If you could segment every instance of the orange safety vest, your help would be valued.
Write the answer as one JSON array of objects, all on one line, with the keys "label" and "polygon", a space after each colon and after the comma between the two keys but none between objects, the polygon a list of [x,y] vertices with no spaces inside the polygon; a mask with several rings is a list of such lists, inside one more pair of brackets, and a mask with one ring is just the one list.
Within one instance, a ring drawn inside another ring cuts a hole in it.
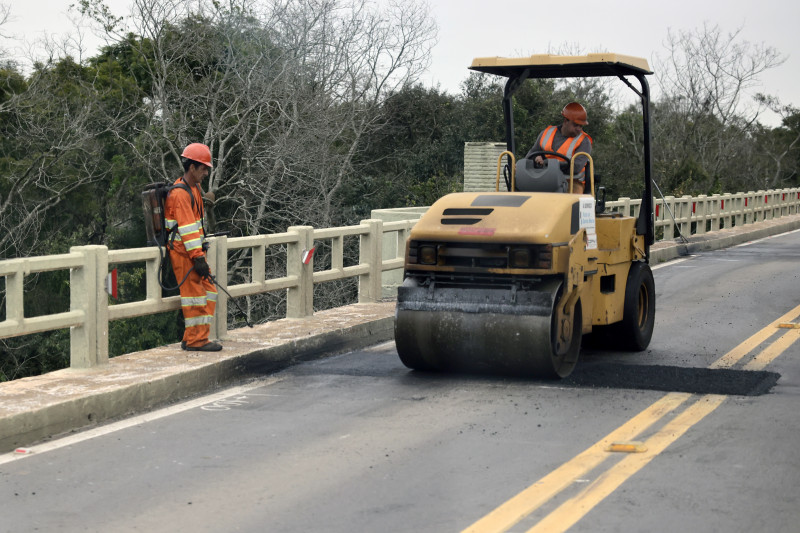
[{"label": "orange safety vest", "polygon": [[193,259],[204,255],[202,245],[205,240],[203,221],[203,207],[202,198],[199,186],[190,188],[181,178],[176,179],[174,186],[183,185],[182,189],[186,190],[192,196],[186,196],[183,191],[176,192],[175,188],[168,194],[165,204],[165,224],[168,230],[178,229],[171,241],[171,248],[181,254]]},{"label": "orange safety vest", "polygon": [[[584,138],[588,138],[591,146],[593,144],[593,140],[589,135],[584,132],[577,136],[572,138],[572,142],[568,142],[569,138],[555,151],[552,146],[555,135],[558,128],[557,126],[549,126],[544,130],[540,144],[543,150],[556,152],[562,154],[570,161],[576,149],[583,142]],[[550,155],[544,155],[548,158],[557,158],[556,156]]]}]

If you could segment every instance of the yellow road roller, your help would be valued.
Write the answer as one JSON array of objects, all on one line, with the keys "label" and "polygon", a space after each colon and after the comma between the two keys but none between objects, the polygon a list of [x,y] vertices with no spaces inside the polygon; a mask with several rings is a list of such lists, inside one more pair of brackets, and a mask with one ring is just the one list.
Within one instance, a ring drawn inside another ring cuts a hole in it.
[{"label": "yellow road roller", "polygon": [[[654,241],[651,170],[650,97],[646,75],[652,74],[645,59],[606,53],[577,56],[536,55],[522,58],[479,58],[472,61],[471,70],[507,77],[503,100],[507,150],[498,161],[496,191],[449,194],[433,204],[411,231],[406,247],[403,284],[398,291],[394,339],[401,362],[416,370],[490,372],[546,378],[568,377],[578,361],[583,335],[591,334],[600,348],[642,351],[648,346],[653,332],[655,312],[655,286],[649,263],[649,247]],[[512,96],[526,79],[611,76],[621,79],[638,95],[642,106],[643,127],[644,183],[642,200],[637,217],[605,212],[605,198],[596,199],[593,161],[588,157],[587,194],[565,193],[575,172],[573,154],[566,173],[558,160],[549,157],[542,169],[534,168],[529,160],[516,161]],[[501,172],[507,189],[500,192]]]}]

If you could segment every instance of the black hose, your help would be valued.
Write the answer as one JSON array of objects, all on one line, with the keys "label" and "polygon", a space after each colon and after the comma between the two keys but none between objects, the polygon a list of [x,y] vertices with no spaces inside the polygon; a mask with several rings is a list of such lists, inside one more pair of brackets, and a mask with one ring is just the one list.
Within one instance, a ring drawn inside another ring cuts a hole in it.
[{"label": "black hose", "polygon": [[[159,253],[159,272],[157,276],[158,283],[163,290],[177,290],[185,283],[190,273],[195,269],[194,265],[187,273],[181,281],[174,287],[166,287],[164,280],[164,273],[166,269],[164,267],[164,257],[169,254],[162,251],[161,245],[158,245]],[[248,327],[253,328],[253,326],[246,313],[241,306],[230,294],[226,289],[220,286],[215,278],[209,273],[207,277],[218,289],[222,290],[237,307],[242,314]],[[221,232],[212,236],[228,235],[230,232]]]}]

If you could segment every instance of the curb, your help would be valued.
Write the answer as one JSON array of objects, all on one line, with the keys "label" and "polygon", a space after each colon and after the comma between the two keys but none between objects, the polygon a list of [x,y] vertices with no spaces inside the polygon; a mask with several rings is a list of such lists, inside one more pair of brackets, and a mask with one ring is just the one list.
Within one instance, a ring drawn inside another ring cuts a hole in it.
[{"label": "curb", "polygon": [[[5,383],[0,389],[0,454],[50,437],[149,410],[205,393],[216,388],[262,373],[275,372],[298,362],[312,360],[365,347],[394,339],[394,302],[373,305],[379,308],[359,321],[326,330],[302,327],[315,320],[281,320],[269,324],[253,343],[251,331],[234,330],[230,332],[231,342],[226,339],[226,350],[233,352],[222,356],[211,354],[187,355],[176,344],[114,358],[102,368],[83,370],[64,369],[44,375]],[[275,329],[312,329],[310,334],[263,346]],[[335,322],[353,321],[351,316],[336,317],[371,304],[358,304],[318,314]],[[242,335],[249,335],[251,342],[236,341]]]},{"label": "curb", "polygon": [[720,230],[690,237],[687,242],[658,242],[650,247],[650,262],[656,264],[705,251],[717,250],[730,247],[784,233],[800,229],[800,215],[790,215],[775,219],[767,220],[753,224]]}]

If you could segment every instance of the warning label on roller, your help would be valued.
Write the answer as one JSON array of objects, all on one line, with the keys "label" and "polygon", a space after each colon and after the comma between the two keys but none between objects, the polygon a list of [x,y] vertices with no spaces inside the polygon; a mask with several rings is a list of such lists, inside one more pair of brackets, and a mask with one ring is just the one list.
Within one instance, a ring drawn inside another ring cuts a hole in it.
[{"label": "warning label on roller", "polygon": [[587,249],[597,249],[597,239],[595,221],[595,200],[591,197],[582,197],[580,200],[579,216],[580,228],[585,228],[587,237]]}]

